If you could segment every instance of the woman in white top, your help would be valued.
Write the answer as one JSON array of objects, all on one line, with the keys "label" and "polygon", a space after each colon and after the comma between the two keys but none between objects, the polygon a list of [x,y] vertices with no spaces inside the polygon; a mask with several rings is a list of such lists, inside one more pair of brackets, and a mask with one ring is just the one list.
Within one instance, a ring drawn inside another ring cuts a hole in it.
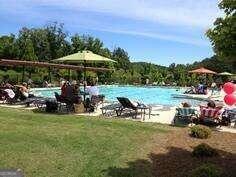
[{"label": "woman in white top", "polygon": [[86,90],[89,94],[91,99],[92,96],[98,96],[99,94],[99,89],[94,81],[93,83],[92,81],[91,86],[87,86],[86,89]]}]

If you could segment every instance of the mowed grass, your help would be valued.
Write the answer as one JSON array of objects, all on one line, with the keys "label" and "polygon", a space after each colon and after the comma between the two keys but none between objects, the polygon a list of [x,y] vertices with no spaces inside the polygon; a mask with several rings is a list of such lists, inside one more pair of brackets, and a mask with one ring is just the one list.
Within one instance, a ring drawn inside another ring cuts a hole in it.
[{"label": "mowed grass", "polygon": [[[126,167],[127,162],[146,157],[150,151],[152,146],[152,139],[155,134],[163,134],[169,131],[170,127],[156,124],[148,124],[132,121],[97,118],[80,117],[71,115],[59,115],[36,113],[30,111],[4,108],[0,108],[0,169],[21,168],[26,176],[31,177],[40,177],[44,176],[51,177],[63,177],[78,176],[85,177],[108,176],[107,169],[114,167],[121,168]],[[142,173],[147,173],[145,169]],[[136,172],[131,172],[131,175]]]}]

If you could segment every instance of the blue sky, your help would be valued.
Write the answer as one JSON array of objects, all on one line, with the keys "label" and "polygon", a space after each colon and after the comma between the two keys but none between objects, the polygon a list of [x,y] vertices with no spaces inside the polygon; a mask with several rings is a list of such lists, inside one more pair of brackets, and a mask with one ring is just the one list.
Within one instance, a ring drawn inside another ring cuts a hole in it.
[{"label": "blue sky", "polygon": [[168,66],[170,63],[189,63],[209,57],[213,55],[211,45],[204,32],[211,27],[216,17],[222,15],[217,6],[220,0],[126,0],[0,0],[0,35],[15,33],[23,26],[30,27],[40,27],[50,22],[57,21],[65,24],[66,29],[71,36],[75,33],[84,34],[89,34],[99,38],[103,41],[106,47],[113,49],[118,46],[127,50],[132,61],[145,61]]}]

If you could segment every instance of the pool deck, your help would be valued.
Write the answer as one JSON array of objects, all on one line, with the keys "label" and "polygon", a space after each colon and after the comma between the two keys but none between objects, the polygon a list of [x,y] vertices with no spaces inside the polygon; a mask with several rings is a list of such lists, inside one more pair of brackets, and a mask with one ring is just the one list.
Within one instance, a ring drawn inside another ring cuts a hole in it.
[{"label": "pool deck", "polygon": [[[168,124],[172,126],[176,111],[176,108],[178,107],[174,106],[171,107],[159,105],[156,105],[152,107],[151,115],[150,116],[150,120],[148,114],[145,115],[145,119],[143,119],[139,113],[136,119],[132,118],[132,116],[131,115],[127,115],[119,117],[116,116],[114,112],[108,116],[104,116],[104,117],[109,118],[118,118],[130,120],[135,121],[146,122],[155,123]],[[0,104],[0,107],[14,108],[19,109],[24,109],[29,110],[38,109],[35,107],[26,107],[23,105],[16,105]],[[101,105],[100,105],[95,112],[89,113],[85,113],[75,114],[73,115],[82,116],[80,115],[87,116],[102,116]],[[217,127],[216,130],[221,131],[227,132],[236,133],[236,129],[235,128],[227,127],[221,126],[223,127]]]}]

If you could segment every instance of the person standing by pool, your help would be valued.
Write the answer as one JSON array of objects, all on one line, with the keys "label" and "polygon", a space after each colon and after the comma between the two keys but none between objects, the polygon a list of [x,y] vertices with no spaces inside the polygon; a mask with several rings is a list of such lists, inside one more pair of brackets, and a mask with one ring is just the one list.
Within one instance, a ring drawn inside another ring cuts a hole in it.
[{"label": "person standing by pool", "polygon": [[213,95],[214,91],[217,91],[217,86],[215,82],[212,82],[211,87],[212,92],[211,95]]},{"label": "person standing by pool", "polygon": [[105,95],[99,95],[99,88],[97,86],[96,82],[94,81],[93,80],[89,86],[86,86],[86,91],[89,95],[90,99],[88,98],[85,99],[84,105],[87,111],[89,110],[89,111],[93,112],[97,106],[102,100],[103,102],[104,96]]},{"label": "person standing by pool", "polygon": [[90,98],[92,98],[92,96],[98,96],[99,94],[99,88],[97,86],[96,82],[92,81],[90,86],[86,86],[86,90],[89,94]]}]

